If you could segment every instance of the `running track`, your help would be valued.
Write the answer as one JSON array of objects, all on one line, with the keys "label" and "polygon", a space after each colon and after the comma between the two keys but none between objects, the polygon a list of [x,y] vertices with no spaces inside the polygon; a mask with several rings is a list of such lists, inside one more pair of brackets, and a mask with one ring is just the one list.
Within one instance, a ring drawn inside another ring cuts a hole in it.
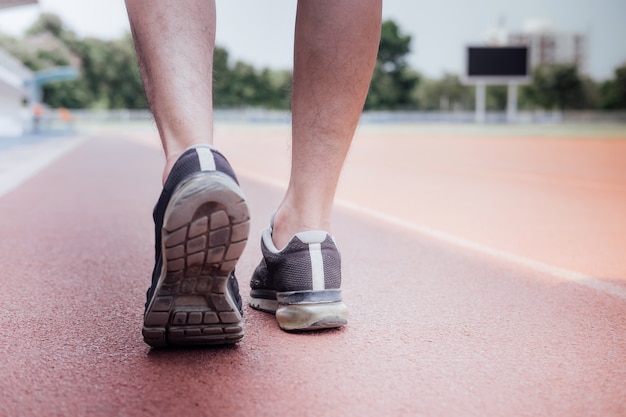
[{"label": "running track", "polygon": [[[204,349],[149,350],[140,335],[144,298],[153,264],[151,208],[160,190],[161,156],[154,135],[146,131],[103,132],[63,149],[67,152],[0,198],[0,253],[2,289],[0,293],[0,416],[626,416],[626,159],[626,133],[603,139],[544,137],[497,133],[479,135],[371,127],[359,130],[339,191],[334,230],[344,259],[344,297],[351,310],[350,324],[343,330],[297,335],[281,332],[271,317],[247,308],[245,312],[246,338],[236,347]],[[286,166],[288,130],[283,127],[217,126],[216,142],[237,168],[253,214],[252,237],[237,269],[245,298],[248,278],[260,257],[258,233],[280,200]]]}]

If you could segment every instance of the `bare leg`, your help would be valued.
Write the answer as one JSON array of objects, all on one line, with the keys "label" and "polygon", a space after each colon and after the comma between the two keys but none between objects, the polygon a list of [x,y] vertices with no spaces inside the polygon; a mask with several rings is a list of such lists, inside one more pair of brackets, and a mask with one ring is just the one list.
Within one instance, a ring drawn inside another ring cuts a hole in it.
[{"label": "bare leg", "polygon": [[163,0],[126,0],[126,4],[141,71],[146,91],[159,131],[166,157],[163,182],[177,158],[189,146],[200,143],[212,143],[213,127],[212,90],[212,74],[215,39],[215,2],[211,0],[185,0],[183,3]]},{"label": "bare leg", "polygon": [[340,173],[363,107],[374,66],[380,37],[382,0],[299,0],[296,20],[293,91],[293,127],[292,164],[290,181],[286,195],[276,214],[273,239],[277,248],[283,248],[295,233],[308,230],[324,230],[331,233],[330,219],[334,196]]}]

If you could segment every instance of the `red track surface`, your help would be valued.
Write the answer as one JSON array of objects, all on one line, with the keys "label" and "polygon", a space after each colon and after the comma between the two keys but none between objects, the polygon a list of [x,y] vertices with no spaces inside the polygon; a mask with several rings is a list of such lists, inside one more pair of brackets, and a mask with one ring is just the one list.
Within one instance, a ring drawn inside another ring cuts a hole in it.
[{"label": "red track surface", "polygon": [[[157,148],[108,136],[85,143],[0,200],[0,261],[2,265],[0,303],[0,416],[90,415],[101,416],[277,416],[414,416],[546,416],[626,416],[626,300],[620,295],[625,286],[626,141],[608,140],[438,138],[364,131],[359,134],[345,172],[334,226],[344,259],[344,297],[352,312],[350,324],[343,330],[297,335],[281,332],[271,316],[246,308],[246,338],[234,348],[151,350],[143,344],[140,332],[144,298],[153,262],[151,208],[160,190],[161,155]],[[268,183],[279,181],[284,170],[284,130],[218,130],[219,144],[239,171],[253,214],[252,231],[264,227],[282,192]],[[618,289],[615,296],[518,263],[397,226],[405,224],[420,225],[548,265],[583,273]],[[237,270],[245,298],[249,276],[260,257],[258,236],[254,231]],[[359,212],[342,208],[351,204],[368,208]],[[264,169],[256,178],[247,173]]]}]

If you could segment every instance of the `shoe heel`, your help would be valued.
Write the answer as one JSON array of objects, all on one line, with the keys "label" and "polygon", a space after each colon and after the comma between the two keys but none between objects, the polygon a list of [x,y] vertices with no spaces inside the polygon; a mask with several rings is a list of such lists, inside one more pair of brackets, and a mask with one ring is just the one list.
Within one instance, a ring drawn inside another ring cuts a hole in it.
[{"label": "shoe heel", "polygon": [[299,304],[279,305],[276,311],[276,318],[281,328],[287,331],[303,331],[321,329],[335,328],[343,326],[347,324],[348,310],[344,303],[340,301],[339,302],[325,303]]},{"label": "shoe heel", "polygon": [[249,215],[245,198],[233,180],[217,173],[203,173],[180,185],[174,194],[164,216],[162,235],[163,270],[155,290],[155,294],[144,316],[143,336],[146,343],[155,347],[170,345],[202,345],[238,343],[243,337],[241,302],[237,290],[229,288],[229,278],[245,247],[249,230]]}]

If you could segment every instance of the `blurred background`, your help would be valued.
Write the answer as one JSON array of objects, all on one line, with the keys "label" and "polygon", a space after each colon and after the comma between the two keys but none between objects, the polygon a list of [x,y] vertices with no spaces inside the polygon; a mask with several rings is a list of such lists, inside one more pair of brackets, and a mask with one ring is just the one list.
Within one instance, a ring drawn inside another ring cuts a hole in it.
[{"label": "blurred background", "polygon": [[[514,121],[520,123],[559,123],[573,121],[626,121],[626,2],[619,0],[531,0],[520,2],[443,0],[438,2],[406,0],[386,0],[384,4],[384,20],[378,60],[366,105],[365,121],[413,121],[474,123],[476,106],[475,87],[465,80],[465,52],[468,45],[528,45],[530,79],[519,86],[515,100],[519,112]],[[0,135],[14,135],[59,127],[66,128],[76,121],[149,119],[148,106],[142,89],[123,1],[93,0],[0,0]],[[216,118],[289,120],[291,64],[295,2],[270,0],[262,2],[246,1],[246,13],[241,13],[241,2],[218,2],[217,48],[215,55],[215,94]],[[480,121],[506,122],[507,85],[487,85],[485,101],[487,117]]]}]

